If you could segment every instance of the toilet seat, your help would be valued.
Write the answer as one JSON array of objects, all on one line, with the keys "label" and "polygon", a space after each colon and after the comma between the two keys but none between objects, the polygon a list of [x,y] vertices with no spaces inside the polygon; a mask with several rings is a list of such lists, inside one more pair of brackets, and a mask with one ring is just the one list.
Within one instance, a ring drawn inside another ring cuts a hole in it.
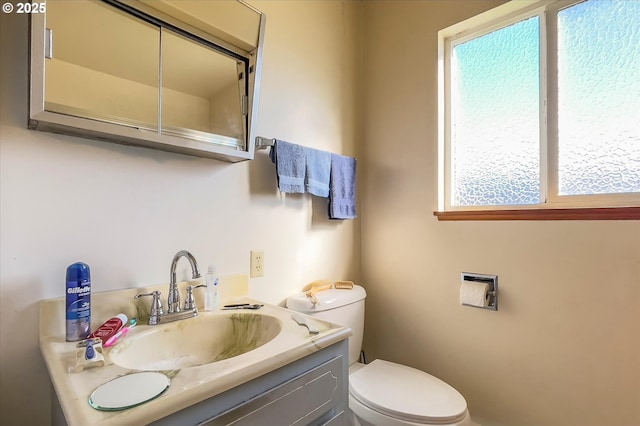
[{"label": "toilet seat", "polygon": [[422,371],[406,366],[382,360],[377,360],[359,369],[349,376],[350,395],[366,407],[392,418],[412,423],[423,424],[453,424],[464,420],[467,415],[467,404],[463,396],[451,386],[439,379]]}]

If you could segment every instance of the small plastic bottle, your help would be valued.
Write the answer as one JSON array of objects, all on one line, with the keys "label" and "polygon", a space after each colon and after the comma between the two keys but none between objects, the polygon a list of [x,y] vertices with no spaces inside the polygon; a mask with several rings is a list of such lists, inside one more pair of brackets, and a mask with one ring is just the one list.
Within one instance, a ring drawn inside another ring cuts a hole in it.
[{"label": "small plastic bottle", "polygon": [[218,308],[220,303],[219,299],[218,290],[218,278],[216,274],[216,270],[215,265],[211,264],[208,266],[208,270],[205,277],[205,282],[206,286],[205,291],[205,296],[204,311],[213,311]]}]

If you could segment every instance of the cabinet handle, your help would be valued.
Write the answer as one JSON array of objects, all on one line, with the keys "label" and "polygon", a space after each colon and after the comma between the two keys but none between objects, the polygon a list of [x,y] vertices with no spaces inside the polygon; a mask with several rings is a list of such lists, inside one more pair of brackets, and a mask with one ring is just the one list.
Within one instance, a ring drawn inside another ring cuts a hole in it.
[{"label": "cabinet handle", "polygon": [[45,28],[45,58],[49,59],[53,59],[53,31],[49,28]]},{"label": "cabinet handle", "polygon": [[242,115],[246,116],[248,113],[248,96],[246,95],[242,95],[242,106],[241,104],[242,111]]}]

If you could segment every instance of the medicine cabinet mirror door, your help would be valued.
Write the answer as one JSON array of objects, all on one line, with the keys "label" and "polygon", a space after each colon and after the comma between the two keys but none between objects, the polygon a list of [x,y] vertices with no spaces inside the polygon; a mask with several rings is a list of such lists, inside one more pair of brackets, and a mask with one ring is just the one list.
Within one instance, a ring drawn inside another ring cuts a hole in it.
[{"label": "medicine cabinet mirror door", "polygon": [[175,0],[46,0],[46,15],[36,14],[31,15],[31,87],[29,128],[66,133],[235,162],[253,158],[252,134],[256,119],[262,48],[265,20],[263,15],[240,0],[195,1]]},{"label": "medicine cabinet mirror door", "polygon": [[205,45],[197,43],[168,29],[162,28],[162,55],[161,130],[162,134],[214,142],[235,148],[243,146],[246,132],[246,113],[243,109],[243,102],[246,102],[245,62],[217,52]]},{"label": "medicine cabinet mirror door", "polygon": [[50,42],[44,63],[44,110],[75,117],[92,119],[106,123],[115,123],[158,133],[158,68],[160,29],[99,1],[49,1],[47,2],[46,25]]}]

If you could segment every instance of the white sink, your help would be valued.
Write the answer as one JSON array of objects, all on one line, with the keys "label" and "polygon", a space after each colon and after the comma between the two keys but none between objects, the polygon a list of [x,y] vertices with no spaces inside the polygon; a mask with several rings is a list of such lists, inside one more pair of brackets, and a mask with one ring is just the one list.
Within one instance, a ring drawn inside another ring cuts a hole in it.
[{"label": "white sink", "polygon": [[222,312],[213,314],[201,314],[197,317],[161,325],[144,327],[145,331],[133,332],[111,350],[110,356],[113,363],[127,369],[142,370],[173,370],[204,365],[231,358],[251,351],[273,340],[282,330],[282,322],[274,316],[253,312]]}]

